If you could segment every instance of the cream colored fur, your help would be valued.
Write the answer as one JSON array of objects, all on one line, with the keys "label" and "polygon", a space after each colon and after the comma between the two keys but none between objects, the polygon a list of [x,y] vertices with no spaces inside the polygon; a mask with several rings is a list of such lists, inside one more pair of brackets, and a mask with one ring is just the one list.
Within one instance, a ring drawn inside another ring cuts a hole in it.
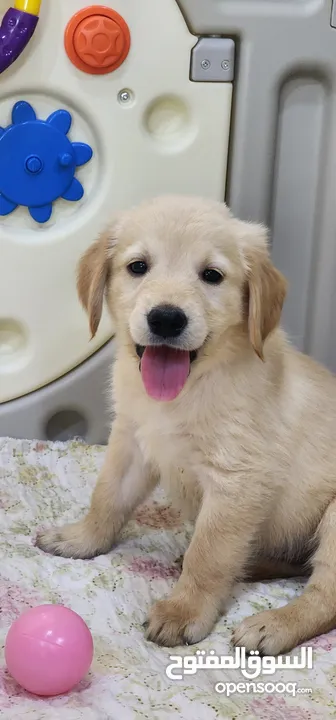
[{"label": "cream colored fur", "polygon": [[[272,655],[286,650],[336,626],[336,381],[328,371],[292,348],[278,326],[287,283],[269,260],[265,228],[235,220],[225,205],[197,198],[163,197],[118,216],[108,232],[87,251],[79,266],[78,287],[81,300],[88,313],[93,336],[98,328],[104,294],[115,324],[118,349],[114,367],[112,392],[116,413],[103,469],[99,477],[88,515],[76,524],[40,533],[37,544],[44,550],[68,557],[87,558],[110,550],[131,513],[160,480],[176,502],[195,522],[194,536],[184,558],[181,576],[169,598],[156,603],[150,612],[147,637],[168,646],[199,641],[210,632],[228,598],[234,582],[240,578],[282,576],[312,572],[303,594],[280,610],[270,610],[246,619],[235,631],[234,643]],[[134,344],[146,345],[148,334],[146,315],[156,304],[173,303],[184,309],[190,319],[184,348],[200,350],[185,387],[175,401],[161,403],[148,397],[143,386]],[[198,275],[208,265],[225,273],[225,281],[217,286],[206,285]],[[131,261],[145,258],[151,267],[148,275],[132,278],[125,268]]]}]

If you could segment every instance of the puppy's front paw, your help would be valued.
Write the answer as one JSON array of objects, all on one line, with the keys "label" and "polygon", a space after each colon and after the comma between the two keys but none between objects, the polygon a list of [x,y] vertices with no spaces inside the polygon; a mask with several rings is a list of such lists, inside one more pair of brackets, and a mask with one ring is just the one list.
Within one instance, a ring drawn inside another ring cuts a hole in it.
[{"label": "puppy's front paw", "polygon": [[233,636],[233,642],[235,646],[245,647],[247,651],[258,650],[261,654],[274,656],[291,650],[298,644],[299,639],[296,635],[295,625],[286,612],[286,607],[281,609],[265,611],[245,619],[235,630]]},{"label": "puppy's front paw", "polygon": [[35,545],[47,553],[67,558],[82,559],[89,559],[106,552],[110,549],[110,545],[104,548],[92,534],[85,521],[74,523],[75,524],[66,525],[60,528],[54,528],[38,533]]},{"label": "puppy's front paw", "polygon": [[204,639],[211,631],[217,619],[217,611],[209,606],[201,611],[195,612],[195,602],[189,604],[187,600],[176,596],[168,599],[157,602],[153,607],[150,613],[147,631],[146,635],[147,639],[160,645],[171,647],[179,645],[192,644]]}]

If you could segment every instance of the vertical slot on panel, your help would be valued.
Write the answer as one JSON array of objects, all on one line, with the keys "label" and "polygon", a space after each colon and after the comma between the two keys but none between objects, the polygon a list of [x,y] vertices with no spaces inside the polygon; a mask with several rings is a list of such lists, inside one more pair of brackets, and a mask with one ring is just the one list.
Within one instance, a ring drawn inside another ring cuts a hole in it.
[{"label": "vertical slot on panel", "polygon": [[314,258],[317,251],[318,236],[317,215],[324,158],[328,93],[327,82],[320,77],[294,74],[283,83],[279,98],[279,114],[274,173],[271,216],[272,240],[272,251],[274,262],[289,280],[289,290],[283,314],[283,324],[295,344],[300,350],[308,351],[307,323],[308,319],[307,314],[314,277]]}]

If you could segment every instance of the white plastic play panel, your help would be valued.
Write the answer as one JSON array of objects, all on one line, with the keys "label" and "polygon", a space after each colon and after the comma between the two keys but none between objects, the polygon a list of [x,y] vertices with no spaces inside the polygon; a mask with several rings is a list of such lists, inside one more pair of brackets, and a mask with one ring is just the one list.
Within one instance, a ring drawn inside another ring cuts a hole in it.
[{"label": "white plastic play panel", "polygon": [[[13,104],[24,100],[33,107],[38,118],[44,120],[56,110],[67,109],[72,115],[70,141],[89,143],[94,151],[93,159],[75,173],[86,191],[79,202],[55,201],[50,221],[39,225],[30,216],[26,207],[20,207],[0,220],[0,403],[20,397],[57,379],[79,364],[107,341],[112,334],[110,320],[105,316],[96,339],[90,343],[87,320],[76,296],[75,275],[78,258],[104,228],[115,211],[130,206],[146,197],[168,192],[197,194],[224,199],[232,91],[231,83],[192,82],[189,78],[191,53],[198,39],[189,33],[175,0],[118,0],[95,4],[112,8],[124,18],[130,30],[131,44],[127,58],[119,68],[108,74],[94,75],[80,70],[71,62],[64,49],[64,31],[72,16],[85,7],[83,0],[48,0],[43,2],[36,34],[19,60],[1,76],[0,127],[10,126]],[[0,0],[0,12],[8,5]]]}]

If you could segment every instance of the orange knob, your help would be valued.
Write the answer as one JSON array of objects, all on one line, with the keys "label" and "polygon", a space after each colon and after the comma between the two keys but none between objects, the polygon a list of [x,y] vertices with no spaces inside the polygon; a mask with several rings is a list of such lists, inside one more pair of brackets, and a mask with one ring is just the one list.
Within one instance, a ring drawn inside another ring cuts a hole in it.
[{"label": "orange knob", "polygon": [[75,66],[84,72],[92,74],[103,74],[111,72],[118,68],[127,57],[130,47],[130,33],[127,23],[116,11],[104,6],[90,6],[76,13],[68,23],[65,33],[65,47],[68,57]]}]

